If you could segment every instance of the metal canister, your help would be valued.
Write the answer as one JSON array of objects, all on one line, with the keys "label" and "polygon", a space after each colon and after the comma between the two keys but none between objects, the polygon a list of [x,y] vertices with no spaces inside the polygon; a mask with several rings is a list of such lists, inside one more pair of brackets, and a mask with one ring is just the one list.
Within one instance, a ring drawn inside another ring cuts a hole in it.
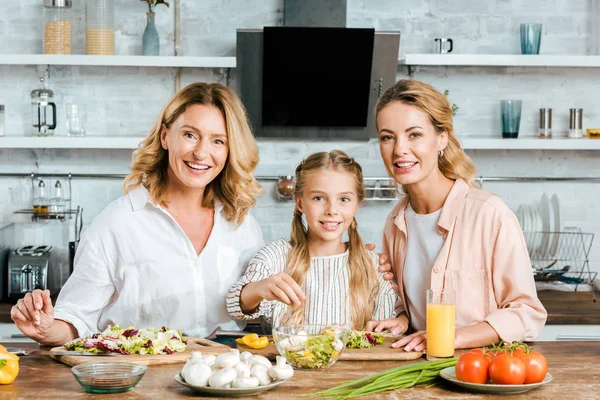
[{"label": "metal canister", "polygon": [[539,108],[539,138],[552,138],[552,108]]},{"label": "metal canister", "polygon": [[579,108],[571,108],[570,111],[569,127],[568,138],[583,138],[582,120],[583,114],[583,109]]}]

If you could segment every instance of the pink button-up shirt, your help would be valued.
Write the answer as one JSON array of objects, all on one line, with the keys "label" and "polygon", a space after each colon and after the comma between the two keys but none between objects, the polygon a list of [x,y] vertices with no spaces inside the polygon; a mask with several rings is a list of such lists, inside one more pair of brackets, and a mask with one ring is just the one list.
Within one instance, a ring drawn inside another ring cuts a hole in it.
[{"label": "pink button-up shirt", "polygon": [[[444,236],[444,244],[431,270],[431,289],[453,289],[456,294],[456,328],[473,325],[485,321],[494,328],[502,340],[511,341],[532,340],[539,334],[546,321],[547,313],[537,296],[530,260],[521,228],[516,217],[499,197],[480,189],[469,187],[467,183],[459,179],[454,184],[444,204],[438,223],[439,230]],[[407,244],[407,228],[405,220],[405,211],[409,198],[407,194],[394,208],[387,218],[384,230],[383,250],[388,256],[395,272],[398,285],[399,303],[397,309],[408,314],[403,279],[403,273]]]}]

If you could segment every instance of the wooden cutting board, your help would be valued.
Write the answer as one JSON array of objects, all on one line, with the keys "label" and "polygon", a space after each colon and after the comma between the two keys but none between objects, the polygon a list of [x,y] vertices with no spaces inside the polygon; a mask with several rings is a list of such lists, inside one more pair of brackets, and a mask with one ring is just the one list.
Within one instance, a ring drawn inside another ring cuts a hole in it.
[{"label": "wooden cutting board", "polygon": [[120,355],[98,356],[53,355],[52,352],[61,352],[67,350],[62,346],[51,349],[49,356],[54,359],[70,366],[73,366],[85,363],[94,362],[109,362],[113,363],[122,362],[127,362],[139,364],[149,365],[172,364],[185,363],[193,351],[199,351],[203,354],[209,354],[218,355],[230,351],[231,347],[202,338],[190,337],[186,337],[188,346],[185,352],[176,352],[172,354],[156,355]]},{"label": "wooden cutting board", "polygon": [[[398,361],[419,359],[423,354],[423,352],[407,352],[401,349],[395,349],[390,346],[400,338],[385,338],[384,343],[371,348],[357,349],[344,349],[339,360],[354,361],[370,361],[393,360]],[[273,361],[280,354],[274,343],[270,342],[268,346],[262,349],[253,349],[238,343],[237,346],[240,351],[249,351],[255,354],[262,355]]]}]

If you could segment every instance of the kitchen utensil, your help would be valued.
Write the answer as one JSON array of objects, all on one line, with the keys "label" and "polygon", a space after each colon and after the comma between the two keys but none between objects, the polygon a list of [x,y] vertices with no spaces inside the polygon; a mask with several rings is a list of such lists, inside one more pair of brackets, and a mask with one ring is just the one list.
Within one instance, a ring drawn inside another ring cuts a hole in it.
[{"label": "kitchen utensil", "polygon": [[34,246],[31,245],[19,247],[10,253],[8,264],[8,292],[7,296],[11,299],[18,299],[23,297],[27,293],[35,289],[50,290],[51,295],[56,294],[66,279],[66,274],[63,273],[63,265],[56,256],[51,246]]},{"label": "kitchen utensil", "polygon": [[[57,124],[56,104],[52,101],[54,97],[54,92],[51,90],[46,88],[45,85],[44,78],[39,78],[42,84],[42,88],[31,91],[32,132],[32,135],[37,136],[49,136],[53,135]],[[50,114],[52,117],[50,120]]]},{"label": "kitchen utensil", "polygon": [[539,108],[539,129],[538,133],[540,138],[552,138],[552,108]]},{"label": "kitchen utensil", "polygon": [[255,395],[269,390],[287,381],[288,380],[278,380],[273,382],[268,385],[251,388],[216,388],[205,386],[195,386],[187,383],[180,373],[179,373],[174,376],[175,381],[199,393],[222,397],[241,397]]},{"label": "kitchen utensil", "polygon": [[544,193],[542,194],[538,210],[542,224],[540,245],[539,250],[541,254],[541,257],[546,258],[547,253],[549,248],[551,226],[554,227],[553,221],[551,221],[551,215],[550,204],[548,196]]},{"label": "kitchen utensil", "polygon": [[524,23],[520,25],[521,50],[522,54],[539,54],[540,48],[541,38],[542,24],[536,23]]},{"label": "kitchen utensil", "polygon": [[130,390],[137,385],[147,371],[147,367],[144,365],[122,362],[124,363],[88,363],[75,366],[71,369],[75,379],[79,382],[86,392],[104,394],[125,392]]},{"label": "kitchen utensil", "polygon": [[[370,348],[355,349],[345,348],[341,354],[338,361],[383,361],[388,360],[395,361],[414,360],[422,357],[423,352],[417,351],[412,351],[408,352],[392,348],[390,346],[402,337],[400,336],[396,337],[386,337],[384,343]],[[280,355],[275,344],[270,342],[268,346],[262,349],[252,349],[242,344],[237,344],[239,351],[250,351],[254,354],[262,355],[272,361],[276,361],[276,356]]]},{"label": "kitchen utensil", "polygon": [[69,241],[68,245],[69,257],[69,274],[73,273],[74,267],[74,259],[79,242],[83,223],[82,217],[83,211],[82,207],[78,206],[75,216],[73,230],[69,229]]},{"label": "kitchen utensil", "polygon": [[434,53],[440,54],[444,54],[452,52],[453,48],[453,40],[449,38],[436,38],[434,41]]},{"label": "kitchen utensil", "polygon": [[571,108],[570,111],[569,125],[568,138],[583,138],[582,119],[583,113],[583,109],[579,108]]},{"label": "kitchen utensil", "polygon": [[[103,362],[108,362],[115,363],[124,362],[148,365],[175,364],[185,363],[193,351],[199,351],[203,354],[210,354],[217,355],[231,351],[231,347],[211,341],[206,339],[193,337],[186,337],[188,346],[185,352],[175,352],[171,354],[151,355],[123,355],[119,354],[108,357],[102,359]],[[62,355],[66,350],[63,346],[51,348],[49,356],[54,359],[68,365],[73,366],[89,362],[91,357],[83,355],[71,355],[73,354]]]},{"label": "kitchen utensil", "polygon": [[533,384],[509,385],[503,385],[490,383],[482,384],[464,382],[457,379],[455,367],[449,367],[440,371],[440,376],[444,379],[452,383],[475,392],[486,393],[491,393],[512,394],[523,393],[535,389],[552,381],[553,377],[549,372],[542,382]]},{"label": "kitchen utensil", "polygon": [[517,138],[519,132],[521,115],[522,101],[520,100],[501,100],[501,110],[502,132],[502,138]]}]

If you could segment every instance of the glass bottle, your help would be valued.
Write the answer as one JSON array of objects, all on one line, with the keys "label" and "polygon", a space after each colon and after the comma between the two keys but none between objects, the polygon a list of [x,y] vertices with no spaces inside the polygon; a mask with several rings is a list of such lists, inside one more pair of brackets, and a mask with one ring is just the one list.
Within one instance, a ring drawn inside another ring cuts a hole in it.
[{"label": "glass bottle", "polygon": [[43,50],[43,54],[71,54],[72,22],[72,0],[43,0],[44,13],[44,27]]},{"label": "glass bottle", "polygon": [[65,210],[65,201],[63,193],[62,186],[59,180],[57,180],[54,187],[54,192],[50,202],[50,212],[56,214],[55,217],[59,217]]},{"label": "glass bottle", "polygon": [[114,0],[87,0],[85,9],[86,23],[86,54],[103,55],[114,55]]},{"label": "glass bottle", "polygon": [[45,183],[41,179],[38,184],[36,192],[34,196],[33,207],[33,213],[40,215],[47,215],[48,211],[48,202]]}]

